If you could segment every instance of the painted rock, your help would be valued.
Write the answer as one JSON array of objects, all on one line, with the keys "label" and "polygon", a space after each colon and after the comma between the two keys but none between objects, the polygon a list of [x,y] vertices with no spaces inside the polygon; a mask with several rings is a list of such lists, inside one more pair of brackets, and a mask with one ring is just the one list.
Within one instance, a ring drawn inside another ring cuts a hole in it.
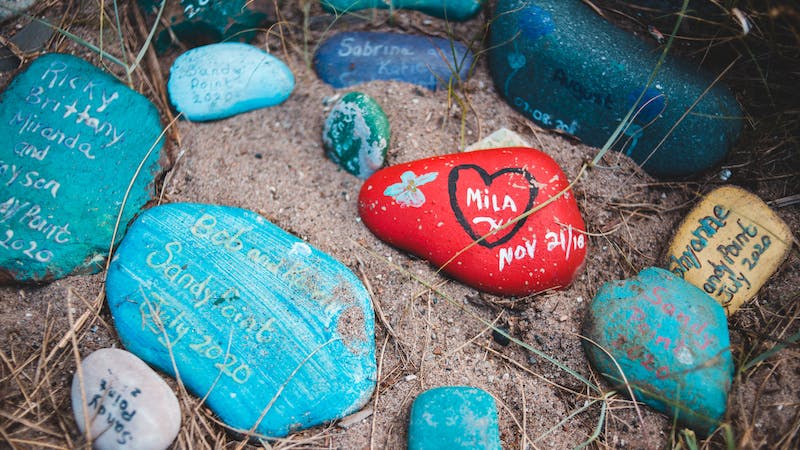
[{"label": "painted rock", "polygon": [[321,44],[314,57],[314,66],[319,78],[337,89],[375,80],[393,80],[415,84],[433,90],[456,80],[456,73],[460,79],[466,79],[473,62],[472,53],[461,43],[439,38],[383,32],[342,32],[331,37]]},{"label": "painted rock", "polygon": [[648,80],[660,56],[660,51],[652,49],[632,35],[606,22],[580,0],[499,0],[494,16],[489,46],[490,70],[499,92],[516,110],[542,127],[557,129],[578,137],[589,145],[600,147],[608,140],[632,108],[634,113],[613,148],[631,157],[652,175],[666,177],[683,176],[708,169],[722,160],[740,133],[742,113],[733,95],[721,84],[714,85],[714,76],[669,55],[650,86]]},{"label": "painted rock", "polygon": [[184,385],[199,397],[207,397],[205,402],[228,426],[244,432],[253,428],[261,435],[277,437],[347,415],[361,407],[369,398],[377,381],[374,348],[374,315],[367,292],[358,279],[345,266],[250,211],[236,208],[195,204],[172,204],[145,211],[130,228],[110,267],[107,280],[108,303],[120,338],[127,348],[153,366],[173,375],[179,374]]},{"label": "painted rock", "polygon": [[757,196],[739,187],[723,186],[709,193],[687,216],[679,227],[669,247],[667,254],[667,268],[673,273],[700,288],[719,302],[729,315],[737,311],[744,302],[752,298],[788,256],[792,243],[792,233],[788,226]]},{"label": "painted rock", "polygon": [[409,450],[437,450],[474,449],[501,450],[497,411],[493,396],[479,388],[460,386],[434,388],[421,393],[415,400],[412,406],[409,428]]},{"label": "painted rock", "polygon": [[380,106],[374,99],[365,94],[358,92],[351,92],[343,97],[333,108],[324,124],[322,139],[327,155],[334,161],[350,173],[362,179],[367,178],[383,165],[391,135],[389,120]]},{"label": "painted rock", "polygon": [[449,20],[458,21],[467,20],[475,16],[482,6],[484,0],[392,0],[388,1],[380,0],[321,0],[323,8],[338,15],[368,8],[393,9],[407,9],[416,10],[429,15]]},{"label": "painted rock", "polygon": [[[128,222],[149,199],[153,191],[153,180],[160,167],[158,163],[162,144],[159,138],[161,130],[158,111],[147,99],[87,62],[69,55],[47,54],[33,61],[25,71],[16,77],[0,99],[0,135],[8,139],[0,148],[0,271],[0,281],[39,282],[60,278],[72,273],[91,273],[101,269],[110,246],[117,218],[123,205],[118,237],[122,236]],[[129,195],[125,192],[135,176]]]},{"label": "painted rock", "polygon": [[294,89],[294,77],[290,69],[282,61],[258,48],[248,44],[234,43],[219,43],[196,48],[183,54],[176,59],[171,69],[167,87],[172,104],[190,120],[201,121],[220,119],[251,110],[277,105],[286,100]]},{"label": "painted rock", "polygon": [[18,16],[26,11],[36,3],[36,0],[0,0],[0,22]]},{"label": "painted rock", "polygon": [[470,145],[465,148],[465,151],[471,151],[488,149],[512,147],[530,147],[530,144],[526,140],[516,133],[502,126],[501,128],[492,133],[481,140]]},{"label": "painted rock", "polygon": [[[540,151],[528,148],[506,148],[439,156],[381,169],[367,180],[360,191],[359,212],[364,224],[381,240],[427,260],[461,282],[480,290],[507,296],[522,296],[569,285],[584,262],[587,242],[584,223],[570,189],[549,204],[544,205],[568,186],[568,179],[554,160]],[[522,216],[535,208],[543,208],[531,214]]]},{"label": "painted rock", "polygon": [[107,348],[98,350],[86,357],[81,364],[82,370],[82,382],[76,371],[72,381],[71,397],[75,419],[81,432],[85,434],[87,419],[91,422],[90,433],[94,449],[161,450],[168,448],[178,434],[181,422],[181,412],[177,398],[167,384],[146,364],[134,355],[121,349]]},{"label": "painted rock", "polygon": [[[583,334],[594,342],[584,340],[584,346],[592,365],[620,392],[627,392],[624,379],[630,384],[637,399],[658,410],[677,418],[683,424],[706,436],[717,427],[725,412],[728,392],[732,384],[733,367],[726,316],[721,306],[701,290],[663,269],[649,267],[632,279],[605,283],[595,296],[584,324]],[[620,374],[617,363],[625,377]]]}]

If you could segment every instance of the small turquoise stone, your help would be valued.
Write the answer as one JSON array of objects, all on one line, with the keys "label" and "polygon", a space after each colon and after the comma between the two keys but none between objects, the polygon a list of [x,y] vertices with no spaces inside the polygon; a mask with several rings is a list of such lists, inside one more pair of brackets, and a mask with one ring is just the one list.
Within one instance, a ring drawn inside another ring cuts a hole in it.
[{"label": "small turquoise stone", "polygon": [[177,110],[190,120],[203,121],[219,119],[256,109],[277,105],[286,100],[294,89],[294,76],[288,66],[277,58],[254,46],[238,43],[219,43],[196,48],[185,53],[176,59],[172,66],[167,87],[171,101]]},{"label": "small turquoise stone", "polygon": [[619,392],[627,392],[622,376],[607,352],[611,354],[621,368],[637,399],[660,411],[677,418],[679,422],[701,434],[708,435],[718,426],[725,413],[728,393],[732,383],[733,368],[726,315],[723,309],[716,301],[701,290],[663,269],[647,268],[631,279],[605,283],[595,296],[584,324],[583,334],[594,342],[584,341],[584,347],[592,364]]},{"label": "small turquoise stone", "polygon": [[484,0],[392,0],[388,1],[382,0],[321,0],[323,8],[335,14],[342,14],[369,8],[392,9],[405,9],[416,10],[429,15],[453,21],[464,21],[474,17],[483,5]]},{"label": "small turquoise stone", "polygon": [[[90,63],[66,54],[46,54],[33,61],[26,70],[15,78],[0,99],[0,134],[5,142],[0,148],[0,281],[43,282],[64,277],[72,273],[94,273],[104,266],[119,212],[124,203],[117,239],[121,238],[129,221],[151,197],[155,175],[161,170],[158,162],[161,155],[161,126],[158,112],[151,102]],[[130,192],[126,199],[126,191],[135,176]]]},{"label": "small turquoise stone", "polygon": [[[654,176],[671,177],[690,175],[709,169],[721,161],[738,138],[742,127],[742,113],[736,100],[727,87],[718,82],[704,95],[705,90],[714,84],[715,76],[669,54],[652,83],[647,83],[662,50],[652,48],[633,35],[611,25],[579,0],[498,0],[491,27],[489,46],[489,67],[498,91],[516,110],[542,127],[555,129],[576,136],[589,145],[602,148],[632,107],[636,107],[631,121],[612,148],[628,155]],[[684,119],[683,114],[699,99],[698,103]]]},{"label": "small turquoise stone", "polygon": [[342,32],[331,37],[321,44],[314,57],[314,67],[319,77],[325,82],[336,88],[342,88],[374,80],[393,80],[415,84],[432,90],[447,86],[449,82],[456,82],[457,78],[465,80],[473,63],[473,55],[463,44],[445,39],[385,32]]},{"label": "small turquoise stone", "polygon": [[365,94],[358,92],[351,92],[343,97],[333,108],[324,124],[322,137],[324,146],[329,157],[347,171],[361,179],[366,179],[383,165],[391,136],[390,126],[388,118],[378,103],[372,98]]},{"label": "small turquoise stone", "polygon": [[422,393],[417,397],[412,406],[409,430],[408,450],[445,450],[468,449],[501,450],[497,411],[493,397],[488,393],[478,388],[462,386],[433,388]]},{"label": "small turquoise stone", "polygon": [[151,365],[180,379],[197,397],[207,397],[205,402],[228,426],[244,432],[254,427],[260,435],[279,437],[344,416],[361,408],[372,394],[376,381],[374,317],[369,295],[357,277],[346,266],[248,210],[222,206],[193,204],[171,204],[147,210],[134,222],[111,263],[106,282],[108,303],[120,338],[127,349]]}]

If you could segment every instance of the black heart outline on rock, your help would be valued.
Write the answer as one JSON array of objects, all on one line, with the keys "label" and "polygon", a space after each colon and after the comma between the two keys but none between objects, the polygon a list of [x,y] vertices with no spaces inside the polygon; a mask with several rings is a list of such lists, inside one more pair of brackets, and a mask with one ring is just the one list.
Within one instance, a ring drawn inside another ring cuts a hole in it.
[{"label": "black heart outline on rock", "polygon": [[[525,177],[528,183],[529,189],[529,199],[527,204],[524,209],[520,214],[523,214],[531,209],[538,194],[538,188],[535,184],[535,179],[532,174],[523,168],[506,168],[490,174],[482,168],[473,164],[466,164],[454,167],[450,172],[448,178],[448,190],[451,206],[457,220],[462,227],[474,241],[477,241],[483,236],[475,232],[470,223],[465,216],[458,203],[456,194],[459,176],[459,172],[463,170],[473,170],[477,172],[486,186],[490,187],[494,179],[503,175],[510,173],[517,173]],[[527,216],[517,222],[506,234],[494,242],[489,242],[485,239],[478,242],[478,244],[487,248],[492,248],[502,244],[513,238],[527,220]]]}]

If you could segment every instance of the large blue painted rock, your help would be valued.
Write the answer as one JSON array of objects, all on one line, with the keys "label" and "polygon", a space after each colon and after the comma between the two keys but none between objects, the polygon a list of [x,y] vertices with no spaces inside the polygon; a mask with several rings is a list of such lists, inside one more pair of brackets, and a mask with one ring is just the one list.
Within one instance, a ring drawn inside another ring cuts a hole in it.
[{"label": "large blue painted rock", "polygon": [[314,57],[314,66],[318,75],[322,80],[336,88],[341,88],[375,80],[393,80],[415,84],[434,90],[460,78],[465,80],[473,63],[472,53],[461,43],[440,38],[384,32],[342,32],[331,37],[321,44]]},{"label": "large blue painted rock", "polygon": [[715,76],[669,55],[650,86],[647,82],[661,54],[632,35],[606,22],[580,0],[499,0],[494,14],[489,45],[490,70],[498,90],[508,103],[525,116],[544,128],[554,128],[578,137],[590,145],[600,147],[607,141],[632,107],[636,106],[632,119],[612,148],[629,155],[648,172],[656,176],[672,177],[696,173],[710,168],[722,160],[737,138],[742,127],[741,112],[736,100],[727,88],[721,84],[713,85]]},{"label": "large blue painted rock", "polygon": [[107,274],[107,298],[118,333],[127,349],[158,369],[176,376],[196,395],[207,398],[205,402],[227,425],[239,430],[254,430],[262,435],[277,437],[341,417],[360,408],[369,398],[377,381],[374,348],[374,316],[368,295],[362,284],[345,266],[250,211],[237,208],[195,204],[173,204],[150,209],[138,218],[121,244]]},{"label": "large blue painted rock", "polygon": [[277,105],[286,100],[294,89],[295,78],[287,65],[277,58],[254,46],[240,43],[219,43],[193,49],[178,57],[173,64],[167,86],[171,102],[187,118],[194,121],[202,121],[219,119],[255,109]]},{"label": "large blue painted rock", "polygon": [[[583,334],[592,341],[584,341],[584,347],[592,364],[619,392],[626,392],[625,379],[630,384],[637,399],[658,410],[677,418],[683,424],[706,436],[717,427],[726,410],[727,395],[732,383],[733,367],[726,316],[723,308],[703,291],[662,269],[648,268],[632,279],[606,283],[595,296],[584,324]],[[606,352],[613,356],[615,363]]]},{"label": "large blue painted rock", "polygon": [[[25,71],[16,77],[0,99],[0,136],[5,137],[0,149],[0,281],[40,282],[63,277],[71,273],[91,273],[103,267],[119,212],[124,203],[118,238],[122,235],[129,220],[149,199],[153,191],[154,176],[160,169],[158,162],[162,143],[159,139],[161,128],[157,110],[147,99],[87,62],[69,55],[47,54],[33,61]],[[126,189],[136,176],[126,201]]]},{"label": "large blue painted rock", "polygon": [[324,123],[322,137],[324,147],[328,156],[351,174],[363,179],[367,178],[383,165],[391,136],[390,124],[388,118],[381,107],[371,96],[358,92],[351,92],[343,97],[333,108]]},{"label": "large blue painted rock", "polygon": [[342,14],[369,8],[392,9],[407,9],[416,10],[429,15],[449,20],[458,21],[468,20],[476,15],[484,2],[483,0],[393,0],[389,1],[381,0],[321,0],[323,8],[335,14]]},{"label": "large blue painted rock", "polygon": [[433,388],[420,394],[412,405],[409,429],[409,450],[441,450],[472,449],[501,450],[497,411],[493,397],[488,393],[478,388],[462,386]]}]

